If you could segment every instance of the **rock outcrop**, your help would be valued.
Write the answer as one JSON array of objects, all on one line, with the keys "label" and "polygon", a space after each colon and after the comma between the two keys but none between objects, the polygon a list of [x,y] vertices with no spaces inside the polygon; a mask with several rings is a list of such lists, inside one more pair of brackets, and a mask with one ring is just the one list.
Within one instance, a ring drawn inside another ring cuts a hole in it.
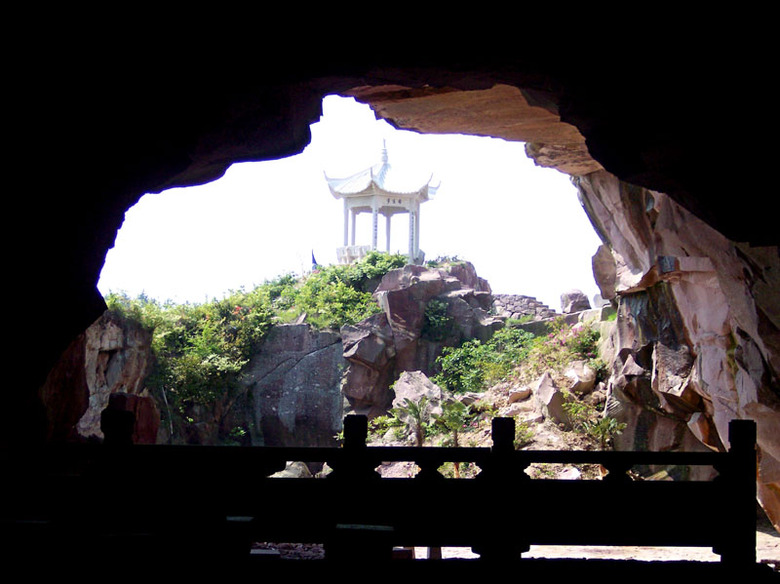
[{"label": "rock outcrop", "polygon": [[[467,262],[459,262],[440,268],[428,268],[417,265],[409,265],[387,273],[373,294],[383,312],[355,325],[342,327],[341,331],[345,357],[349,363],[343,388],[345,396],[355,412],[373,416],[384,414],[392,406],[393,394],[389,386],[403,371],[421,371],[427,375],[434,373],[436,359],[444,346],[458,344],[464,340],[476,338],[485,340],[503,325],[503,321],[490,313],[492,297],[488,283],[477,276],[474,266]],[[434,334],[426,317],[426,309],[434,299],[445,312]]]},{"label": "rock outcrop", "polygon": [[575,180],[587,212],[606,245],[594,255],[594,270],[603,297],[615,299],[619,314],[609,350],[614,356],[608,405],[609,412],[629,426],[616,442],[619,449],[721,449],[728,445],[728,422],[734,418],[748,418],[757,421],[759,455],[758,498],[774,525],[780,526],[780,369],[780,309],[776,293],[780,286],[780,259],[777,248],[757,248],[731,241],[661,193],[628,185],[603,170]]}]

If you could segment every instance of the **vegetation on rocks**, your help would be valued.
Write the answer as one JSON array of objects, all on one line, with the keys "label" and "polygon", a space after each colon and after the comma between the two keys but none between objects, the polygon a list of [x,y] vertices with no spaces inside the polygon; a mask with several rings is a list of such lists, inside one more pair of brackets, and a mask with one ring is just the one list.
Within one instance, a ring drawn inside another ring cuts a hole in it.
[{"label": "vegetation on rocks", "polygon": [[434,378],[434,382],[453,393],[472,392],[480,392],[504,379],[510,377],[519,364],[526,360],[535,336],[521,329],[508,327],[497,331],[486,343],[476,339],[464,342],[458,347],[445,347],[437,361],[441,369],[440,373]]},{"label": "vegetation on rocks", "polygon": [[391,270],[402,267],[406,264],[406,256],[398,254],[389,254],[372,252],[360,261],[353,264],[328,266],[317,270],[295,285],[289,286],[283,291],[291,310],[287,315],[297,317],[305,312],[307,321],[316,328],[339,328],[345,324],[353,324],[381,310],[373,299],[372,294],[381,277]]},{"label": "vegetation on rocks", "polygon": [[447,302],[436,298],[433,298],[427,302],[424,312],[424,320],[421,332],[421,337],[434,342],[443,340],[451,333],[453,326],[453,318],[447,315],[447,311],[448,307]]},{"label": "vegetation on rocks", "polygon": [[188,406],[208,405],[235,385],[238,376],[272,324],[273,308],[260,290],[249,293],[235,293],[221,300],[199,305],[181,305],[159,302],[142,296],[134,299],[118,294],[111,294],[106,299],[108,309],[136,322],[153,331],[152,351],[155,359],[155,367],[146,384],[153,391],[158,391],[165,402],[178,414],[186,417]]},{"label": "vegetation on rocks", "polygon": [[[414,436],[415,445],[478,446],[489,445],[491,420],[508,405],[509,389],[528,384],[547,372],[559,384],[567,399],[564,407],[572,423],[567,428],[551,422],[538,423],[516,419],[515,448],[609,448],[613,437],[622,431],[623,425],[613,418],[604,415],[603,404],[587,400],[567,390],[566,370],[573,361],[585,361],[596,373],[597,382],[606,375],[606,367],[598,357],[599,333],[591,327],[581,325],[569,326],[561,319],[555,319],[543,335],[534,335],[519,328],[508,326],[498,331],[487,341],[470,340],[457,347],[445,347],[438,362],[442,370],[432,380],[443,389],[442,414],[429,413],[427,401],[413,403],[407,399],[403,405],[390,411],[388,416],[375,420],[371,427],[373,439],[380,441],[391,435],[394,440],[405,440],[407,436]],[[453,463],[439,470],[447,476],[462,477],[473,476],[479,469]],[[562,470],[551,465],[543,465],[528,471],[537,476],[551,476]],[[596,470],[582,468],[582,473],[595,474]],[[395,433],[387,434],[389,428],[396,429]],[[470,395],[469,406],[463,400]]]},{"label": "vegetation on rocks", "polygon": [[467,341],[457,347],[445,347],[437,362],[442,369],[433,380],[440,386],[454,393],[483,391],[501,381],[512,380],[525,383],[537,378],[545,372],[550,372],[556,380],[560,380],[567,365],[576,360],[585,360],[600,378],[606,374],[605,365],[598,357],[599,332],[587,326],[570,326],[560,317],[550,323],[548,334],[538,336],[519,328],[508,326],[498,331],[485,343],[476,339]]},{"label": "vegetation on rocks", "polygon": [[136,298],[113,292],[105,297],[109,311],[135,321],[153,332],[152,349],[157,364],[147,381],[148,388],[160,396],[172,415],[177,415],[185,422],[195,422],[197,406],[208,407],[231,392],[236,387],[241,372],[274,324],[291,322],[302,319],[316,328],[339,328],[343,325],[355,323],[380,310],[371,294],[379,279],[390,270],[405,265],[405,256],[373,252],[359,262],[349,265],[337,265],[320,268],[301,278],[288,274],[266,282],[249,292],[233,292],[223,299],[201,304],[175,304],[171,302],[160,302],[142,295]]},{"label": "vegetation on rocks", "polygon": [[596,372],[598,378],[602,378],[606,372],[605,365],[598,356],[598,350],[599,332],[591,327],[579,324],[574,326],[567,325],[563,318],[557,318],[550,323],[547,334],[534,337],[530,348],[528,358],[523,364],[522,370],[518,371],[520,380],[524,382],[537,378],[545,372],[549,372],[556,381],[561,381],[565,369],[572,361],[585,360]]},{"label": "vegetation on rocks", "polygon": [[[405,266],[406,257],[373,252],[356,264],[321,267],[301,278],[285,274],[250,291],[233,292],[224,299],[201,304],[162,303],[143,296],[133,299],[119,293],[106,296],[108,309],[153,331],[154,369],[146,385],[165,404],[162,415],[180,424],[195,423],[212,414],[216,404],[238,389],[242,373],[252,356],[257,353],[271,327],[280,323],[305,322],[318,329],[337,329],[346,324],[355,324],[380,310],[371,294],[382,277],[390,270]],[[392,429],[400,439],[402,427],[408,425],[418,447],[429,441],[444,445],[478,445],[489,434],[490,422],[506,404],[508,387],[528,383],[547,371],[558,381],[564,380],[564,368],[573,360],[584,360],[602,376],[605,368],[597,356],[598,333],[589,326],[567,326],[563,320],[556,320],[545,335],[535,335],[510,322],[485,341],[469,340],[456,347],[444,347],[437,361],[438,374],[432,380],[444,390],[441,413],[432,415],[427,403],[407,402],[372,422],[372,435],[386,434]],[[604,417],[598,407],[568,395],[566,406],[574,431],[602,448],[609,447],[611,437],[622,430],[615,420]],[[422,336],[436,342],[446,338],[453,324],[445,302],[434,298],[427,303]],[[534,425],[518,420],[516,447],[525,447],[534,442]],[[468,405],[461,400],[467,393],[484,396]],[[454,471],[459,477],[462,471],[456,464]]]}]

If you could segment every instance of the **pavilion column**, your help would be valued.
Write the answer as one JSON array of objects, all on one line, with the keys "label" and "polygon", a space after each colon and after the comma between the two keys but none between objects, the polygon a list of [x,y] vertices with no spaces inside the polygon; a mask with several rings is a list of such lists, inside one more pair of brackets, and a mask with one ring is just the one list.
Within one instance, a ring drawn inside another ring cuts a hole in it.
[{"label": "pavilion column", "polygon": [[343,199],[344,203],[344,247],[349,246],[349,210],[346,197]]},{"label": "pavilion column", "polygon": [[389,213],[386,217],[386,250],[389,255],[391,248],[391,216]]},{"label": "pavilion column", "polygon": [[420,244],[420,207],[417,203],[415,211],[415,234],[414,243],[415,259],[419,256]]},{"label": "pavilion column", "polygon": [[356,234],[356,220],[357,212],[353,209],[351,212],[351,244],[349,245],[355,246]]},{"label": "pavilion column", "polygon": [[372,210],[372,250],[377,250],[378,230],[378,209],[374,203]]},{"label": "pavilion column", "polygon": [[409,260],[410,263],[414,263],[415,258],[416,256],[414,248],[416,237],[415,229],[416,225],[416,218],[415,220],[416,213],[413,207],[409,211],[409,246],[408,250]]}]

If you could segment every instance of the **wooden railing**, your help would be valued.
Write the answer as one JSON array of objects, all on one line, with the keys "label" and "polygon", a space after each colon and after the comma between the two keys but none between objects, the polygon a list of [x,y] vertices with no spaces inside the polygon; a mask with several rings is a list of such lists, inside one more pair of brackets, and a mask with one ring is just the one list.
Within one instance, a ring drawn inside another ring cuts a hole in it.
[{"label": "wooden railing", "polygon": [[[20,549],[44,541],[63,546],[84,540],[95,546],[133,545],[143,550],[165,549],[167,554],[201,549],[237,558],[248,553],[251,541],[324,543],[328,558],[360,556],[388,560],[394,546],[468,546],[485,560],[518,558],[534,544],[694,546],[712,547],[725,565],[744,566],[755,565],[755,423],[737,420],[730,422],[730,451],[705,453],[586,451],[529,451],[513,449],[514,423],[509,417],[493,420],[493,448],[367,447],[365,417],[349,415],[345,420],[345,440],[342,448],[299,448],[97,445],[64,446],[3,452],[4,486],[8,488],[0,518],[3,531]],[[713,481],[633,481],[626,472],[636,465],[708,465],[719,472]],[[566,480],[532,479],[525,470],[534,463],[595,464],[607,470],[603,480]],[[333,471],[324,479],[273,478],[290,461],[327,464]],[[382,478],[375,470],[382,462],[413,461],[420,469],[413,478]],[[447,462],[474,463],[481,471],[472,479],[445,478],[437,470]],[[517,521],[507,521],[504,515],[507,507],[517,508]]]}]

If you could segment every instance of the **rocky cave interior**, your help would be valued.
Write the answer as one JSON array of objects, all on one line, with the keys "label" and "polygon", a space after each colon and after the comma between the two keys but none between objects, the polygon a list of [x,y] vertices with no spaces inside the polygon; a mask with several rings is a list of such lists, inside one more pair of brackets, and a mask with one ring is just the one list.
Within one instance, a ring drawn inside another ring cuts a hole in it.
[{"label": "rocky cave interior", "polygon": [[[623,54],[592,52],[593,67],[549,54],[379,51],[371,55],[309,54],[305,63],[281,59],[247,76],[244,59],[234,58],[210,69],[208,82],[203,82],[202,62],[154,47],[118,52],[108,69],[86,50],[65,50],[41,65],[20,96],[14,180],[25,230],[11,249],[11,276],[19,296],[10,318],[15,337],[8,360],[13,365],[2,427],[4,444],[32,444],[43,439],[46,420],[35,395],[52,365],[72,338],[87,327],[105,308],[95,286],[107,251],[111,247],[126,210],[144,194],[212,181],[235,162],[272,160],[300,152],[309,142],[309,125],[319,118],[322,98],[329,93],[355,97],[398,128],[422,132],[476,134],[526,142],[544,164],[575,175],[601,168],[628,183],[665,193],[731,241],[767,248],[780,245],[780,230],[765,208],[766,192],[750,185],[741,164],[730,161],[736,147],[746,141],[742,120],[723,122],[730,103],[714,80],[725,72],[722,59],[702,57],[693,68],[674,51],[637,54],[628,69]],[[32,159],[25,154],[45,151],[46,161]],[[220,62],[216,51],[207,51],[208,63]],[[751,90],[758,97],[761,89],[757,79]],[[729,70],[736,79],[742,63]]]}]

